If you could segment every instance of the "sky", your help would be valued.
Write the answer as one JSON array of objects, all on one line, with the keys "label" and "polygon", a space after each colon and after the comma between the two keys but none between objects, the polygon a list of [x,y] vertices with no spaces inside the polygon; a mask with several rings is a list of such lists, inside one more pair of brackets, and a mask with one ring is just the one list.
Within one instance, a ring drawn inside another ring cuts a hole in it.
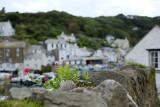
[{"label": "sky", "polygon": [[108,16],[115,16],[119,14],[130,15],[148,16],[151,17],[160,16],[160,10],[159,6],[160,4],[160,0],[0,0],[0,9],[2,9],[2,7],[5,7],[6,12],[15,12],[17,11],[22,13],[23,12],[34,12],[32,13],[39,12],[45,12],[55,10],[60,11],[64,11],[73,15],[80,16],[89,17]]}]

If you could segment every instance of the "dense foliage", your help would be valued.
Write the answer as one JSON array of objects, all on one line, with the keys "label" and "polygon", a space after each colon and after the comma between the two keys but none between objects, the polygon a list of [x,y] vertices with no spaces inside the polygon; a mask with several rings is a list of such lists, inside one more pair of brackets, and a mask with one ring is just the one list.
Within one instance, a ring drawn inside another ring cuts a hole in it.
[{"label": "dense foliage", "polygon": [[[104,39],[106,35],[110,34],[115,36],[117,38],[123,38],[127,37],[129,40],[132,46],[136,44],[155,24],[160,25],[160,17],[152,17],[154,18],[143,16],[133,16],[133,18],[129,18],[127,17],[122,14],[116,15],[118,16],[108,17],[102,16],[94,18],[86,17],[74,16],[65,12],[51,11],[48,12],[28,13],[11,12],[13,13],[5,13],[5,15],[1,15],[0,20],[1,21],[5,21],[10,20],[13,26],[16,30],[16,33],[15,37],[20,40],[24,39],[29,38],[32,44],[37,44],[39,40],[40,41],[44,40],[48,38],[56,38],[62,31],[68,34],[72,33],[72,32],[76,34],[77,38],[79,38],[78,45],[81,46],[87,46],[87,47],[96,49],[101,45],[103,46],[107,44],[106,43],[102,43],[95,41],[92,44],[92,39],[89,38],[97,38]],[[85,42],[89,42],[88,44]]]}]

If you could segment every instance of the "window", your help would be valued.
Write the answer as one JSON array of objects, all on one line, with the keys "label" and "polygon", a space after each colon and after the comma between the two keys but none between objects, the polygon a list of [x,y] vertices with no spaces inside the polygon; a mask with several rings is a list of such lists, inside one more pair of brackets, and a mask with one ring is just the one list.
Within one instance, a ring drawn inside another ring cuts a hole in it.
[{"label": "window", "polygon": [[151,51],[150,54],[150,65],[156,68],[159,68],[160,67],[159,62],[160,56],[160,52],[156,51]]},{"label": "window", "polygon": [[54,47],[53,43],[52,45],[52,49]]},{"label": "window", "polygon": [[18,48],[16,48],[16,51],[19,52],[21,50]]},{"label": "window", "polygon": [[2,68],[2,64],[0,64],[0,68]]},{"label": "window", "polygon": [[8,48],[6,48],[6,52],[9,52],[11,50]]},{"label": "window", "polygon": [[26,64],[27,67],[29,67],[29,64]]},{"label": "window", "polygon": [[38,68],[38,66],[39,65],[35,64],[35,67]]},{"label": "window", "polygon": [[51,60],[48,60],[48,63],[51,63]]},{"label": "window", "polygon": [[10,67],[10,64],[7,64],[7,67]]},{"label": "window", "polygon": [[12,61],[11,57],[10,59],[9,57],[8,62],[11,63]]},{"label": "window", "polygon": [[12,68],[15,68],[15,64],[12,64]]},{"label": "window", "polygon": [[6,56],[9,57],[9,53],[7,52],[6,51]]},{"label": "window", "polygon": [[16,54],[17,58],[19,56],[19,52],[17,52]]}]

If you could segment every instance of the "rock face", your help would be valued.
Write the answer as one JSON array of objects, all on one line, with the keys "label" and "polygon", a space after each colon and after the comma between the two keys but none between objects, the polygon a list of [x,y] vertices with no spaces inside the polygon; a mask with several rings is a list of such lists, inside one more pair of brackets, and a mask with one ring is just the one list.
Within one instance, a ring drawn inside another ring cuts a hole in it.
[{"label": "rock face", "polygon": [[148,68],[144,69],[136,68],[130,66],[126,66],[117,71],[109,71],[95,72],[91,72],[90,75],[91,79],[90,77],[89,81],[94,83],[97,85],[98,85],[105,80],[110,79],[112,79],[118,82],[123,85],[123,86],[128,92],[130,96],[132,96],[133,99],[139,107],[159,107],[157,93],[156,85],[155,80],[155,70],[152,68]]},{"label": "rock face", "polygon": [[18,88],[14,87],[10,89],[9,92],[10,94],[9,99],[16,99],[23,100],[27,98],[31,98],[33,94],[33,92],[40,92],[44,91],[42,92],[47,91],[43,88],[31,88],[33,89],[29,88]]},{"label": "rock face", "polygon": [[22,100],[26,98],[30,98],[32,95],[32,93],[30,89],[28,88],[16,88],[14,87],[9,90],[10,91],[10,95],[12,99],[13,98],[17,99]]},{"label": "rock face", "polygon": [[66,81],[59,87],[58,91],[68,91],[73,89],[76,88],[76,84],[72,81],[68,80]]},{"label": "rock face", "polygon": [[106,80],[104,81],[99,85],[93,89],[91,90],[98,92],[102,93],[101,94],[101,96],[106,103],[111,107],[129,107],[127,93],[123,86],[119,83],[113,80]]},{"label": "rock face", "polygon": [[65,91],[53,91],[51,92],[34,92],[33,95],[32,100],[37,101],[43,101],[41,102],[47,105],[47,107],[108,107],[104,100],[103,99],[99,97],[92,95],[88,95],[84,93],[69,92]]},{"label": "rock face", "polygon": [[[101,97],[106,103],[109,107],[129,107],[129,103],[131,103],[133,106],[134,104],[128,100],[127,93],[126,89],[119,83],[113,80],[105,80],[96,87],[94,88],[88,88],[88,89],[81,87],[76,88],[73,90],[72,91],[72,92],[85,93],[87,95],[93,95],[99,97]],[[134,105],[133,107],[135,107]]]}]

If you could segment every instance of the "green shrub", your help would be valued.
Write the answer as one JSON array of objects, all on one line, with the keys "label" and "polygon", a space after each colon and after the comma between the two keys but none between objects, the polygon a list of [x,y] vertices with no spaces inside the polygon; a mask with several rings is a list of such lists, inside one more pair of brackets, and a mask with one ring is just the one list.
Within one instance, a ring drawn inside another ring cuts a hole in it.
[{"label": "green shrub", "polygon": [[71,69],[70,66],[63,66],[65,67],[61,66],[59,69],[58,67],[57,74],[61,79],[62,77],[62,80],[67,81],[65,80],[70,80],[76,83],[78,82],[79,77],[78,72],[75,68],[74,66],[74,69]]},{"label": "green shrub", "polygon": [[141,68],[146,68],[146,66],[142,64],[138,64],[138,67]]},{"label": "green shrub", "polygon": [[44,82],[46,83],[41,83],[41,80],[37,81],[34,81],[32,77],[30,75],[31,80],[37,83],[38,84],[42,85],[47,89],[52,89],[50,88],[57,89],[61,86],[61,83],[67,81],[65,80],[69,80],[73,81],[76,85],[79,85],[80,82],[84,83],[83,86],[85,85],[89,86],[90,85],[88,81],[87,81],[89,78],[89,73],[84,73],[83,78],[86,80],[80,80],[79,78],[79,74],[77,70],[76,68],[75,70],[75,67],[72,69],[69,64],[68,66],[66,65],[63,67],[62,65],[61,67],[57,69],[57,73],[58,77],[56,79],[56,77],[52,80],[50,80],[46,79],[48,80]]},{"label": "green shrub", "polygon": [[128,62],[127,65],[130,65],[134,67],[145,68],[146,68],[146,66],[142,64],[135,62]]},{"label": "green shrub", "polygon": [[46,107],[46,105],[43,105],[39,102],[33,102],[28,99],[27,100],[21,101],[22,100],[18,100],[4,101],[0,102],[0,107]]},{"label": "green shrub", "polygon": [[138,63],[132,62],[128,62],[127,64],[133,66],[134,68],[137,64]]}]

